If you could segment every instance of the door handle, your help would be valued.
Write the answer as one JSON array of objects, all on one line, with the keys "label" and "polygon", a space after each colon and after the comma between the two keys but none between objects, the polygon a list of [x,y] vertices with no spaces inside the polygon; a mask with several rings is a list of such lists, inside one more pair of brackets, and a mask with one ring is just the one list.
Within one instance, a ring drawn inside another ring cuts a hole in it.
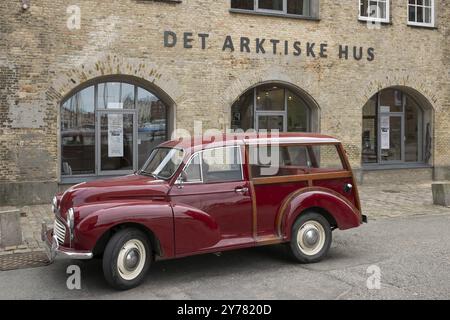
[{"label": "door handle", "polygon": [[237,187],[235,190],[236,193],[246,193],[250,190],[246,187]]},{"label": "door handle", "polygon": [[349,183],[348,183],[344,185],[344,192],[347,193],[351,192],[353,188],[353,185]]}]

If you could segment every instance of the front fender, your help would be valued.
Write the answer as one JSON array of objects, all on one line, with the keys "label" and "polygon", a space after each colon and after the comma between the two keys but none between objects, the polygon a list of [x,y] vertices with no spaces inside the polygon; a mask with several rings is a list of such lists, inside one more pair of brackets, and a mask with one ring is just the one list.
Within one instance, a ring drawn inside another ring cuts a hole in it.
[{"label": "front fender", "polygon": [[321,208],[327,211],[335,220],[339,229],[343,230],[359,226],[362,221],[361,213],[350,201],[335,191],[326,188],[318,187],[311,187],[293,193],[285,199],[278,214],[277,221],[277,227],[279,236],[290,239],[291,235],[291,227],[299,215],[306,210],[313,208]]},{"label": "front fender", "polygon": [[169,203],[164,201],[150,201],[106,202],[83,206],[76,208],[80,216],[83,216],[82,220],[78,222],[75,228],[75,235],[74,242],[75,248],[82,250],[93,250],[97,242],[107,231],[116,226],[121,224],[132,223],[141,225],[150,230],[159,241],[165,257],[173,257],[174,253],[174,246],[173,241],[174,237],[173,216],[173,212]]}]

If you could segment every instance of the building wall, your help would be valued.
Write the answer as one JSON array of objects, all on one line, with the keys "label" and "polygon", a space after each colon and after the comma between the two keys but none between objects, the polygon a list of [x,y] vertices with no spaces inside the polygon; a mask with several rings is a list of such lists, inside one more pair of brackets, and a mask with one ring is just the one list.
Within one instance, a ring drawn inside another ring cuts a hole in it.
[{"label": "building wall", "polygon": [[[340,1],[320,0],[320,21],[229,13],[229,1],[184,0],[179,3],[168,1],[100,0],[79,0],[75,3],[81,8],[81,28],[73,31],[67,27],[69,2],[61,0],[31,0],[31,9],[22,12],[19,0],[2,0],[0,4],[0,174],[0,203],[18,201],[27,197],[34,201],[46,200],[46,195],[56,188],[59,180],[58,117],[61,100],[82,84],[101,76],[121,74],[135,77],[164,96],[175,112],[176,128],[192,128],[194,119],[203,122],[203,127],[225,129],[230,125],[230,105],[248,88],[267,81],[288,83],[307,92],[320,106],[320,131],[337,137],[345,143],[353,167],[357,170],[361,167],[361,141],[362,107],[373,94],[386,87],[399,86],[412,89],[429,102],[434,110],[433,162],[436,179],[450,179],[450,50],[449,46],[450,2],[437,0],[437,29],[415,28],[406,25],[406,1],[391,1],[391,23],[374,30],[358,20],[358,2],[351,0]],[[265,54],[256,53],[253,47],[251,53],[221,51],[227,34],[231,36],[237,49],[239,37],[249,37],[253,46],[256,38],[275,39],[302,42],[302,55],[298,58],[292,54],[273,54],[267,45]],[[368,62],[366,53],[361,60],[338,58],[338,45],[354,47],[374,48],[375,59]],[[315,59],[304,55],[306,41],[328,44],[328,57]],[[197,36],[191,49],[183,48],[183,32],[210,34],[204,50]],[[163,33],[168,30],[177,33],[179,43],[174,47],[164,47]]]}]

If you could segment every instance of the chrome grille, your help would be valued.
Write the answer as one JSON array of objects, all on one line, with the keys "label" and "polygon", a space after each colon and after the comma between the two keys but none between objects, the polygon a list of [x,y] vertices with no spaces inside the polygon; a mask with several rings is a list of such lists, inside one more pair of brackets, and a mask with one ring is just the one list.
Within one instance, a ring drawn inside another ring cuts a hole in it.
[{"label": "chrome grille", "polygon": [[64,224],[57,219],[55,219],[53,231],[54,235],[56,235],[57,239],[59,244],[64,244],[65,240],[66,228]]}]

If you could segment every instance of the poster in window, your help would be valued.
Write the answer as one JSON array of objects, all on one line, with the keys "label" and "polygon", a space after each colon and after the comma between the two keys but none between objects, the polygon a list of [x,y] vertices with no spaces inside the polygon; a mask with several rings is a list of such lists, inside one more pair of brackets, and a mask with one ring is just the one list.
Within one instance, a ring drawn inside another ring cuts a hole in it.
[{"label": "poster in window", "polygon": [[381,140],[381,149],[386,150],[390,149],[390,118],[389,116],[385,116],[380,118]]},{"label": "poster in window", "polygon": [[123,114],[108,114],[108,157],[112,158],[115,157],[124,157],[123,128]]}]

